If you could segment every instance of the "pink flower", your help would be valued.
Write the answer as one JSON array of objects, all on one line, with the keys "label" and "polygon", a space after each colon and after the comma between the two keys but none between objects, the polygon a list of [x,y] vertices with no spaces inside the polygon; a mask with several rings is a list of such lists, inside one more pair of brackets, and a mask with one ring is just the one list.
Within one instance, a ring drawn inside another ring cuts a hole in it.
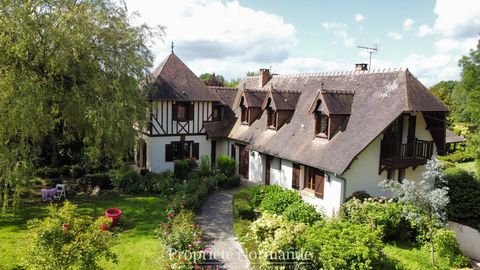
[{"label": "pink flower", "polygon": [[202,242],[199,240],[197,240],[193,243],[197,246],[201,245]]}]

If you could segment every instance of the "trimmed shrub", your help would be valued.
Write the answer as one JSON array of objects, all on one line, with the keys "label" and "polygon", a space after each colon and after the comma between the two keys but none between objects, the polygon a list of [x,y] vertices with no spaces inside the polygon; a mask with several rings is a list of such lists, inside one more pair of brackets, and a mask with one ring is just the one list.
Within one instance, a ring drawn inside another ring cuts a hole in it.
[{"label": "trimmed shrub", "polygon": [[282,191],[282,188],[278,185],[259,185],[248,189],[251,189],[252,199],[252,204],[254,207],[258,207],[266,196],[271,193],[280,192]]},{"label": "trimmed shrub", "polygon": [[450,201],[447,207],[447,211],[449,219],[471,226],[477,226],[480,222],[480,183],[473,174],[465,170],[456,168],[451,168],[444,171],[444,175],[443,179],[445,180],[443,185],[447,185],[449,189],[448,194]]},{"label": "trimmed shrub", "polygon": [[215,180],[217,186],[221,187],[227,180],[227,176],[226,176],[222,174],[218,175],[217,175],[212,178]]},{"label": "trimmed shrub", "polygon": [[72,165],[70,169],[70,176],[75,179],[77,179],[84,176],[86,174],[86,170],[81,166],[77,165]]},{"label": "trimmed shrub", "polygon": [[310,252],[314,269],[374,269],[381,259],[381,252],[383,245],[379,232],[375,230],[371,230],[368,226],[361,224],[355,224],[337,219],[333,219],[326,222],[318,222],[314,225],[307,228],[305,233],[302,235],[305,242],[304,247],[306,251]]},{"label": "trimmed shrub", "polygon": [[373,230],[379,230],[385,240],[413,240],[418,233],[414,230],[412,226],[403,216],[403,206],[400,204],[390,199],[378,198],[380,199],[369,198],[362,202],[356,198],[342,204],[342,216],[350,222],[357,224],[364,224],[368,226]]},{"label": "trimmed shrub", "polygon": [[176,160],[174,163],[174,174],[177,179],[182,180],[186,179],[187,176],[190,171],[191,171],[189,161],[185,160]]},{"label": "trimmed shrub", "polygon": [[[302,259],[295,255],[302,255],[295,252],[302,250],[303,241],[301,236],[303,235],[306,229],[306,225],[302,223],[298,223],[290,221],[283,216],[267,213],[263,213],[261,217],[255,221],[250,226],[250,230],[254,239],[258,245],[260,269],[278,269],[277,266],[271,265],[270,257],[271,258],[277,259],[277,264],[279,259],[284,258],[289,261],[292,259]],[[290,254],[288,259],[285,258],[285,254]]]},{"label": "trimmed shrub", "polygon": [[302,198],[298,192],[292,190],[280,189],[274,192],[270,192],[266,194],[262,201],[260,205],[260,209],[262,212],[265,211],[279,215],[281,215],[289,205],[298,202],[302,202]]},{"label": "trimmed shrub", "polygon": [[303,202],[296,202],[288,206],[282,214],[284,216],[289,220],[297,222],[300,222],[311,225],[316,222],[322,219],[322,215],[318,212],[316,210],[314,206],[309,204],[302,201]]},{"label": "trimmed shrub", "polygon": [[236,187],[240,186],[241,182],[240,177],[235,175],[233,176],[228,177],[221,183],[220,187],[224,189],[227,189]]},{"label": "trimmed shrub", "polygon": [[345,200],[346,202],[352,200],[354,198],[356,198],[358,200],[363,201],[371,197],[366,191],[362,190],[358,191],[353,192],[351,196],[350,196]]},{"label": "trimmed shrub", "polygon": [[[459,245],[456,240],[454,232],[446,229],[442,228],[437,230],[434,236],[435,249],[439,256],[445,258],[449,261],[449,265],[458,268],[466,267],[470,265],[469,261],[462,253],[459,248]],[[428,249],[431,246],[426,245]]]},{"label": "trimmed shrub", "polygon": [[217,168],[219,172],[220,173],[227,176],[228,177],[235,175],[236,169],[236,161],[228,156],[226,155],[220,155],[217,160]]},{"label": "trimmed shrub", "polygon": [[246,199],[242,198],[237,198],[233,200],[233,213],[235,218],[239,218],[252,220],[254,219],[256,215],[255,214],[254,209]]}]

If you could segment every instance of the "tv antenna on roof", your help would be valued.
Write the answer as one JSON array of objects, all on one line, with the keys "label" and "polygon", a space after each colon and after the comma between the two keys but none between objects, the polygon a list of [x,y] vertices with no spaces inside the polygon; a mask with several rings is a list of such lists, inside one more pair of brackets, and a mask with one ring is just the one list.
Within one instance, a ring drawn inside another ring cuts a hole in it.
[{"label": "tv antenna on roof", "polygon": [[357,46],[357,48],[364,49],[369,53],[369,64],[368,68],[370,71],[371,67],[371,61],[372,55],[373,53],[378,51],[377,45],[375,42],[375,47],[359,46]]}]

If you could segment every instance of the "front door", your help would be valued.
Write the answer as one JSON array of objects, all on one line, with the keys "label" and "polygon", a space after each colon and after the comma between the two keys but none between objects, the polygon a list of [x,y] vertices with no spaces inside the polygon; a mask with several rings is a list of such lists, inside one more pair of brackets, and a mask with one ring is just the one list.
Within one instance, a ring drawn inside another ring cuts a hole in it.
[{"label": "front door", "polygon": [[271,161],[273,158],[274,157],[268,155],[266,156],[266,160],[265,177],[265,183],[266,185],[270,185],[270,173]]},{"label": "front door", "polygon": [[249,152],[244,145],[240,145],[239,147],[240,155],[240,171],[239,169],[240,175],[241,175],[245,178],[248,178],[249,166]]}]

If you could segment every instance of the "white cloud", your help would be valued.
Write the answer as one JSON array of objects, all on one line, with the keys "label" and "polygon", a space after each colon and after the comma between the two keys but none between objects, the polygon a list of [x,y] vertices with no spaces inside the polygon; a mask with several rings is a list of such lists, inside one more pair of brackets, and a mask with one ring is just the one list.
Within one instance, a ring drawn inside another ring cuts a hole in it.
[{"label": "white cloud", "polygon": [[458,59],[449,54],[441,53],[437,53],[430,57],[422,55],[414,54],[407,56],[405,60],[401,64],[402,67],[406,67],[423,83],[427,86],[432,85],[441,80],[457,79],[460,71],[456,67],[456,62]]},{"label": "white cloud", "polygon": [[458,50],[461,54],[465,54],[469,52],[470,50],[475,48],[477,44],[477,39],[475,38],[469,38],[458,40],[456,40],[448,38],[444,38],[435,42],[435,46],[438,52],[441,52],[446,53]]},{"label": "white cloud", "polygon": [[346,24],[337,22],[323,22],[321,25],[325,30],[333,33],[335,37],[339,38],[345,46],[349,47],[353,47],[355,44],[355,39],[350,36],[348,32],[349,28]]},{"label": "white cloud", "polygon": [[361,22],[365,20],[366,19],[362,14],[358,13],[355,15],[355,21],[357,22]]},{"label": "white cloud", "polygon": [[470,37],[477,36],[480,31],[480,5],[478,0],[437,0],[436,4],[434,8],[434,13],[438,15],[433,28],[448,37]]},{"label": "white cloud", "polygon": [[401,34],[397,32],[390,32],[389,31],[388,36],[391,38],[395,40],[401,40],[403,38],[402,34]]},{"label": "white cloud", "polygon": [[414,19],[408,18],[403,22],[403,28],[405,31],[409,31],[413,26],[415,23]]},{"label": "white cloud", "polygon": [[[294,26],[285,22],[281,16],[252,9],[242,6],[238,1],[225,2],[210,0],[195,0],[171,1],[167,4],[155,1],[141,0],[127,0],[127,5],[130,11],[139,11],[141,16],[138,20],[152,26],[157,25],[162,25],[166,27],[165,43],[158,43],[153,49],[157,56],[156,63],[158,64],[170,51],[170,41],[175,41],[175,52],[184,60],[188,62],[201,59],[230,59],[226,62],[245,62],[254,61],[264,65],[274,62],[281,61],[289,57],[289,49],[297,44]],[[215,67],[208,67],[212,72]]]},{"label": "white cloud", "polygon": [[429,35],[433,33],[433,29],[430,26],[426,25],[421,25],[418,29],[417,35],[420,37],[423,37]]}]

